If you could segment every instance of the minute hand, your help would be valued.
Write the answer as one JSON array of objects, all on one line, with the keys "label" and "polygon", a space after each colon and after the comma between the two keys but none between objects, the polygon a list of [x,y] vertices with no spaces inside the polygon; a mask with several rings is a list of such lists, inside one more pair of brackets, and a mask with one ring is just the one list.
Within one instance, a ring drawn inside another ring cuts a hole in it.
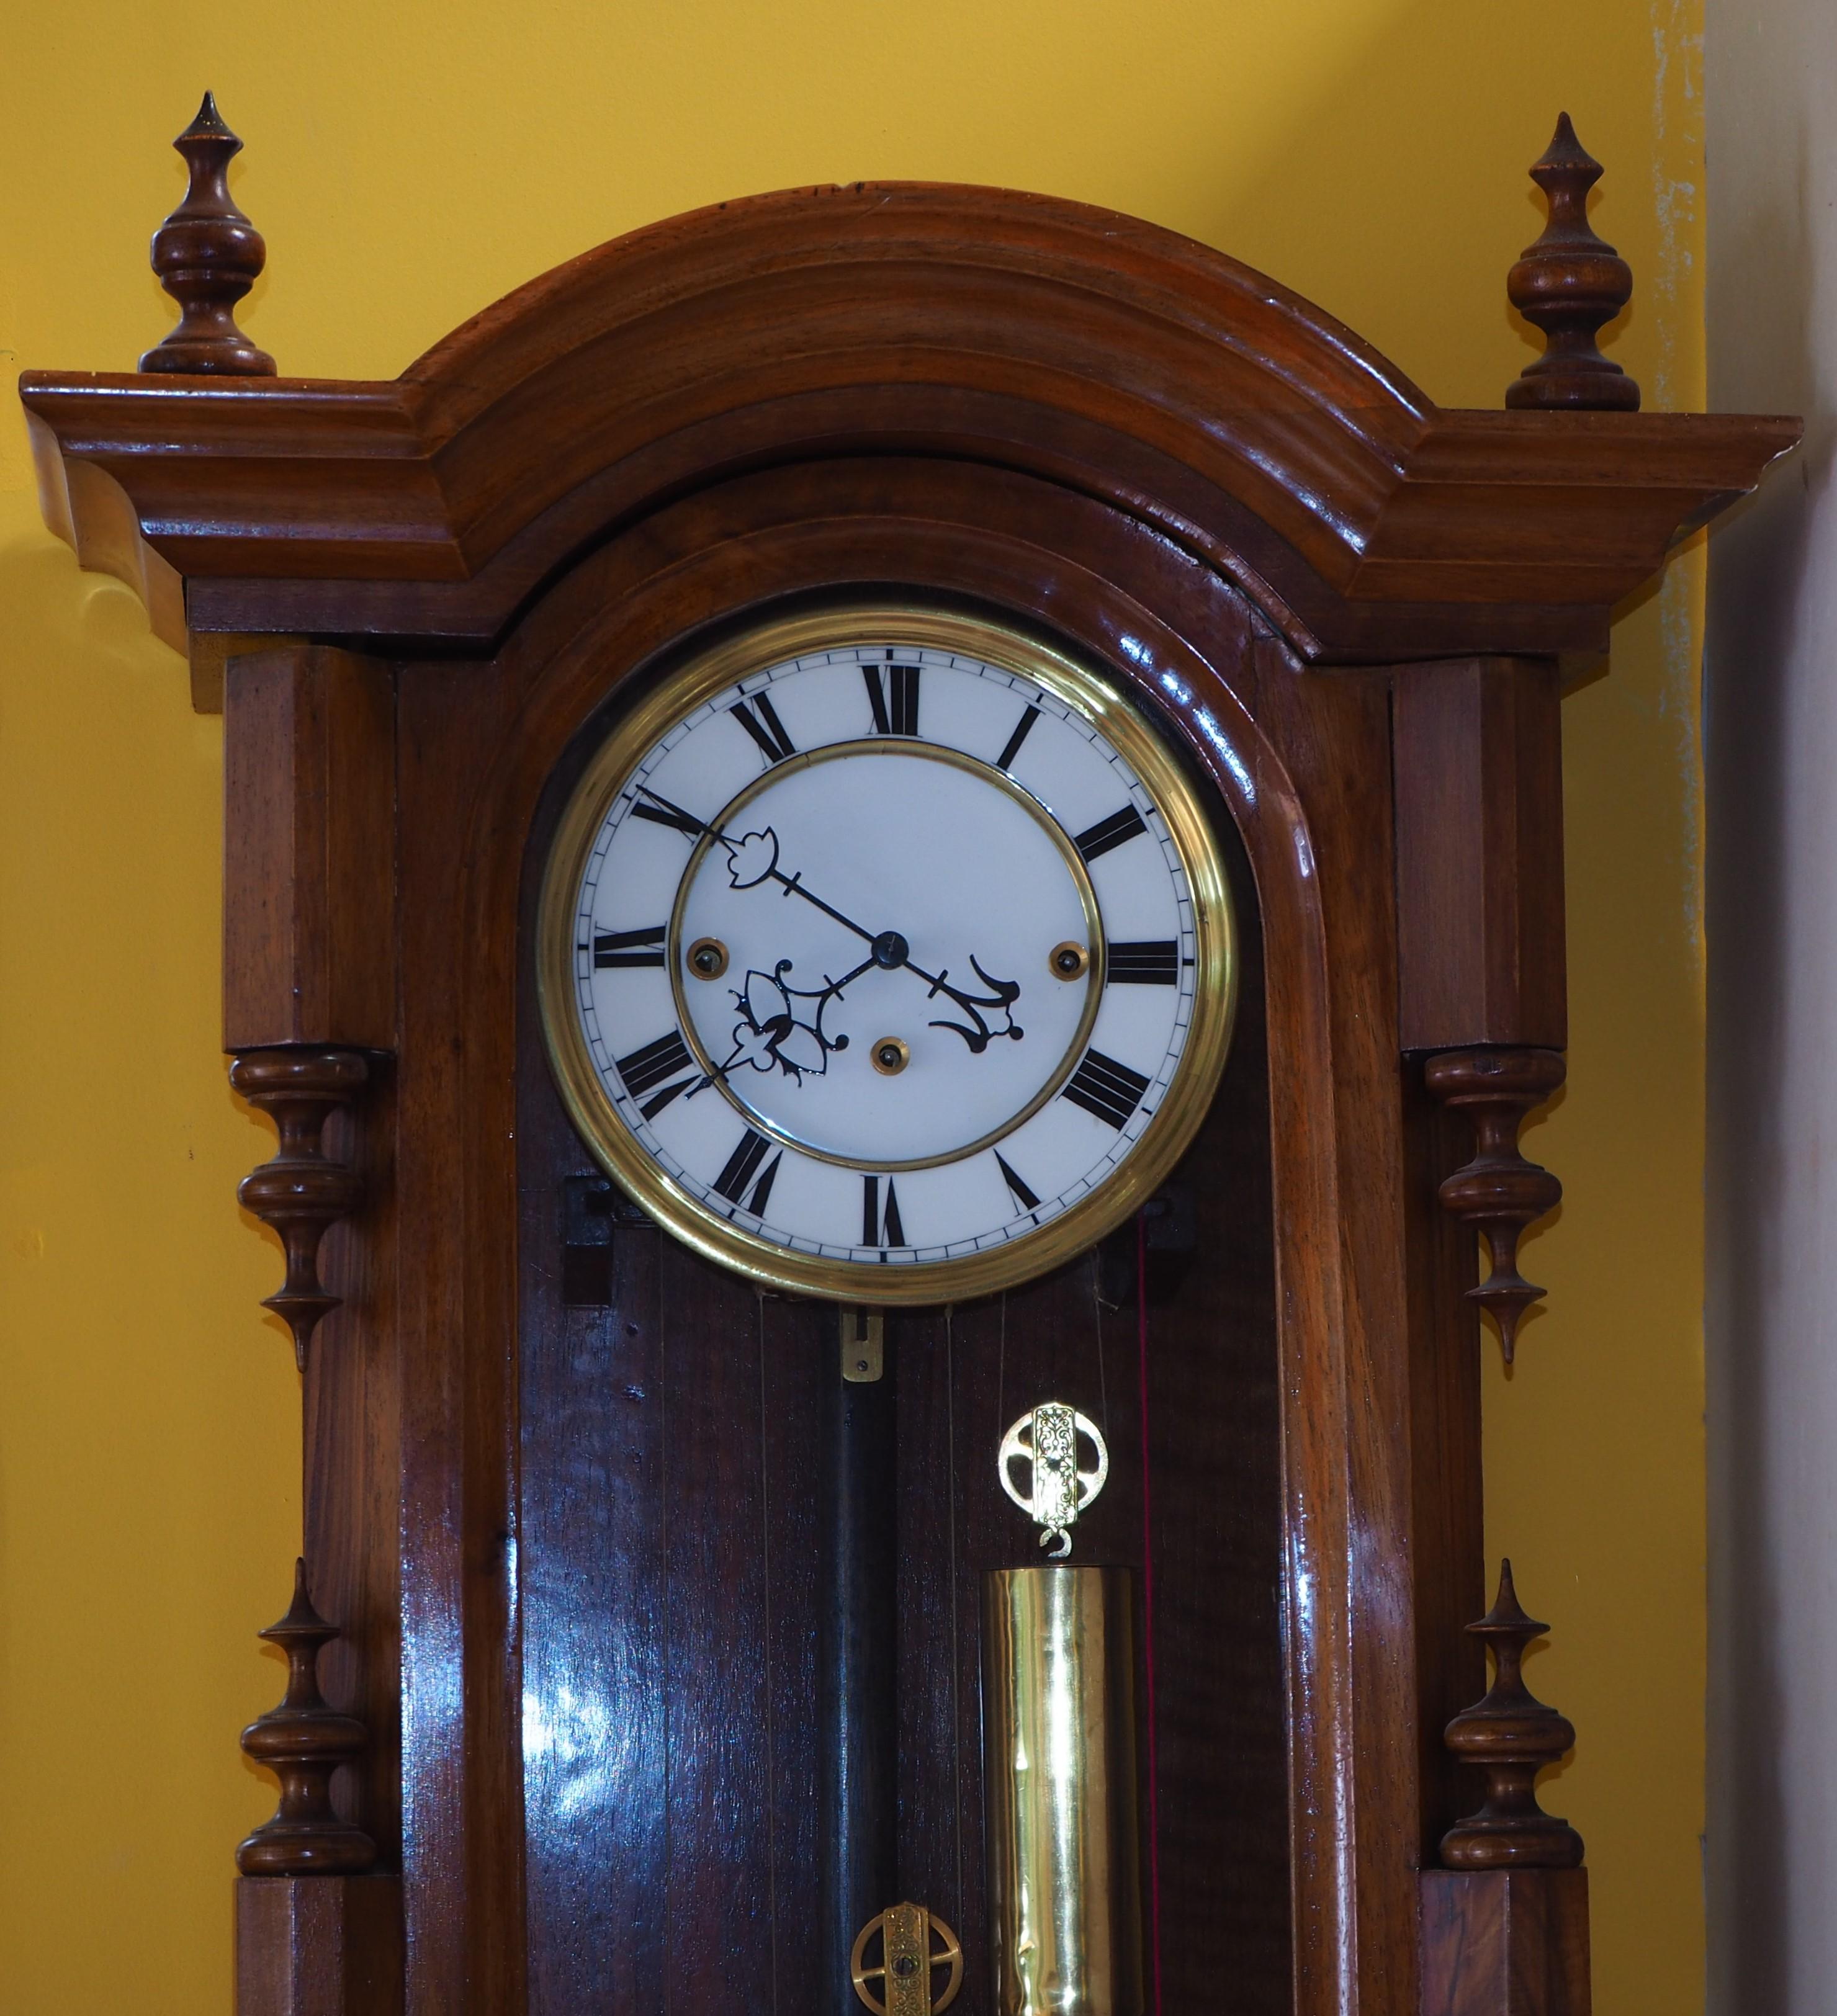
[{"label": "minute hand", "polygon": [[[908,959],[903,962],[908,970],[928,983],[930,995],[945,994],[971,1018],[971,1024],[949,1021],[933,1021],[929,1026],[952,1030],[961,1035],[972,1053],[981,1054],[996,1035],[1003,1035],[1017,1041],[1023,1038],[1024,1030],[1012,1020],[1012,1006],[1021,992],[1019,983],[999,980],[987,974],[972,954],[970,963],[989,993],[974,995],[949,983],[947,968],[934,975]],[[982,1011],[985,1009],[1000,1010],[1004,1017],[1005,1027],[994,1028]]]},{"label": "minute hand", "polygon": [[866,929],[804,886],[798,875],[787,876],[775,867],[770,870],[768,878],[781,884],[787,894],[795,893],[871,945],[877,942],[877,934]]}]

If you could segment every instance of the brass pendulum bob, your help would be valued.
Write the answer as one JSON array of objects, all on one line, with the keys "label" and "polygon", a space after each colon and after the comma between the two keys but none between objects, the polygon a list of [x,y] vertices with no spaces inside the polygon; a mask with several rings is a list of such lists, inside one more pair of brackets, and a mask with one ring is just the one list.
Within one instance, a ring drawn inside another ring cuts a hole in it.
[{"label": "brass pendulum bob", "polygon": [[[1134,1680],[1134,1576],[1129,1568],[1054,1564],[993,1571],[985,1579],[983,1652],[988,1834],[997,2016],[1140,2016],[1144,2007]],[[1108,1459],[1093,1424],[1054,1402],[1017,1424],[1002,1447],[1003,1487],[1042,1524],[1041,1544],[1069,1552],[1071,1523],[1100,1489]],[[1017,1492],[1009,1472],[1023,1427],[1030,1434],[1035,1483],[1029,1499]],[[1097,1444],[1095,1467],[1079,1468],[1075,1442],[1082,1436]]]}]

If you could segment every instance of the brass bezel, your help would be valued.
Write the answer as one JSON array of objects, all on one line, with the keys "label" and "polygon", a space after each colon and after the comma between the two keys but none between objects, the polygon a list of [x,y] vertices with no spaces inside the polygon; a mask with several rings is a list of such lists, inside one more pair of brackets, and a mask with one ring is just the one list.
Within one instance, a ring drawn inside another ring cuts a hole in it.
[{"label": "brass bezel", "polygon": [[[842,1302],[904,1306],[945,1304],[991,1294],[1050,1271],[1113,1229],[1153,1193],[1188,1146],[1209,1107],[1228,1053],[1237,987],[1236,922],[1221,850],[1199,792],[1147,719],[1110,678],[1028,634],[991,618],[891,603],[842,606],[762,623],[698,654],[647,693],[621,720],[587,765],[562,815],[544,872],[537,922],[537,998],[545,1041],[562,1100],[577,1130],[603,1167],[651,1215],[691,1248],[763,1285]],[[1036,1230],[971,1255],[897,1265],[807,1256],[748,1232],[692,1197],[654,1161],[608,1100],[588,1051],[576,1007],[573,916],[581,874],[602,821],[634,767],[672,725],[746,675],[811,652],[855,644],[866,638],[962,653],[1028,680],[1085,717],[1129,762],[1160,811],[1185,870],[1192,897],[1196,969],[1190,1033],[1171,1085],[1137,1142],[1109,1180]]]}]

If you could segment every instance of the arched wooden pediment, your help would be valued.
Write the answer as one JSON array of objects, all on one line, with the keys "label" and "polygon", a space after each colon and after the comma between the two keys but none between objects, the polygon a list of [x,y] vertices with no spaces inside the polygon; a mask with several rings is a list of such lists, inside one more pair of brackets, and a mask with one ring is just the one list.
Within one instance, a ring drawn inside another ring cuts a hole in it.
[{"label": "arched wooden pediment", "polygon": [[1673,539],[1752,484],[1796,427],[1703,416],[1443,411],[1353,333],[1281,286],[1228,257],[1147,223],[1053,198],[948,185],[869,184],[783,193],[718,206],[632,233],[553,271],[478,315],[391,382],[30,373],[23,382],[52,518],[86,559],[142,585],[164,631],[443,636],[463,646],[490,644],[547,578],[665,502],[739,472],[852,454],[920,455],[1025,473],[1107,502],[1236,579],[1304,657],[1331,661],[1480,650],[1554,651],[1599,646],[1611,607],[1653,571]]}]

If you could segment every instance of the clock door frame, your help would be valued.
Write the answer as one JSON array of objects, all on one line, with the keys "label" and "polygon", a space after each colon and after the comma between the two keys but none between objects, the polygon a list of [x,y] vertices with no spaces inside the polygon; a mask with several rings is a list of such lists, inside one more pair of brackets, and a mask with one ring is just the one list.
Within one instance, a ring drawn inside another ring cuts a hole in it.
[{"label": "clock door frame", "polygon": [[[1515,1837],[1519,1862],[1437,1867],[1437,1844],[1475,1800],[1441,1734],[1483,1688],[1478,1365],[1474,1226],[1505,1236],[1549,1204],[1515,1154],[1516,1121],[1560,1081],[1563,1019],[1559,711],[1565,665],[1605,648],[1610,609],[1797,437],[1792,422],[1611,411],[1444,412],[1349,332],[1260,275],[1150,225],[1050,199],[931,185],[870,185],[761,197],[662,224],[583,257],[498,304],[391,383],[290,381],[226,358],[216,376],[27,376],[47,515],[86,561],[131,579],[225,724],[225,1031],[235,1084],[279,1124],[280,1151],[243,1189],[286,1244],[285,1316],[304,1369],[304,1566],[294,1608],[273,1633],[294,1661],[288,1699],[247,1739],[287,1787],[287,1812],[244,1845],[238,1893],[240,2016],[506,2016],[524,2006],[516,1552],[515,931],[526,839],[546,777],[608,686],[704,625],[798,593],[901,588],[964,597],[1042,625],[1134,685],[1221,794],[1248,853],[1262,914],[1276,1222],[1288,1807],[1296,2016],[1505,2010],[1507,1975],[1550,2016],[1586,2007],[1586,1892],[1547,1823]],[[1479,1129],[1491,1190],[1449,1188]],[[1510,1314],[1509,1263],[1482,1291]]]}]

